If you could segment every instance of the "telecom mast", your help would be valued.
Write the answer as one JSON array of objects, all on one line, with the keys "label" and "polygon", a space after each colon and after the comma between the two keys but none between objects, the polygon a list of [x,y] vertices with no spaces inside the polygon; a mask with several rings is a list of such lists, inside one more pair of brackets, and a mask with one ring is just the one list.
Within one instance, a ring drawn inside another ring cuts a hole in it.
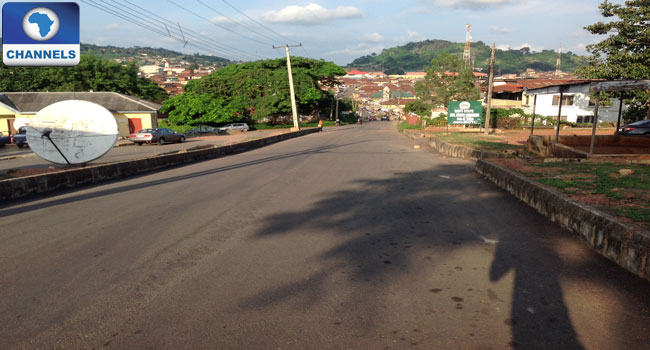
[{"label": "telecom mast", "polygon": [[556,68],[555,75],[561,75],[562,71],[561,70],[561,49],[560,47],[558,54],[558,56],[556,64]]},{"label": "telecom mast", "polygon": [[471,41],[471,24],[466,24],[467,31],[466,34],[466,41],[464,50],[463,55],[463,59],[468,67],[471,65],[471,51],[470,47]]}]

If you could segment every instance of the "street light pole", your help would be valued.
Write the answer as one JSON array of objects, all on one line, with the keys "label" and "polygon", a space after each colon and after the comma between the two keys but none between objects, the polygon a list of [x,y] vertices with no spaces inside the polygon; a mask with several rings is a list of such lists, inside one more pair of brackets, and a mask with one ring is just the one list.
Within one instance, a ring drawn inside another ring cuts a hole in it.
[{"label": "street light pole", "polygon": [[[286,49],[287,63],[288,76],[289,80],[290,94],[292,108],[293,122],[294,126],[291,131],[299,131],[300,129],[296,104],[294,89],[292,74],[290,58],[290,47],[301,47],[302,44],[292,46],[286,45],[284,47]],[[274,49],[278,49],[282,47],[273,46]]]}]

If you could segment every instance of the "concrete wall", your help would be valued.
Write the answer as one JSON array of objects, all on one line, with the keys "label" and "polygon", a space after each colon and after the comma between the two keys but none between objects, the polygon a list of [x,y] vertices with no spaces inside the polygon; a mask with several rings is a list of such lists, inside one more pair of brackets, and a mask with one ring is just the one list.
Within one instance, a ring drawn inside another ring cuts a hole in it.
[{"label": "concrete wall", "polygon": [[298,131],[231,145],[177,153],[155,157],[72,169],[59,172],[11,179],[0,181],[0,200],[5,201],[77,186],[94,184],[110,180],[122,178],[152,171],[220,157],[250,150],[286,140],[320,131],[319,127]]}]

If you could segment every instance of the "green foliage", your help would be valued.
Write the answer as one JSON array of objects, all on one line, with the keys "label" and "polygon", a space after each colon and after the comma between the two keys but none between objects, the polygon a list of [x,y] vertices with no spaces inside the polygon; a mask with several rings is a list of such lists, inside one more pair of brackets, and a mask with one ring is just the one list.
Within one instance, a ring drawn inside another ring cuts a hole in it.
[{"label": "green foliage", "polygon": [[421,100],[416,100],[412,102],[410,102],[405,106],[404,111],[404,112],[408,113],[412,113],[416,114],[420,116],[427,116],[431,114],[432,105]]},{"label": "green foliage", "polygon": [[183,61],[191,64],[212,65],[219,67],[232,63],[231,61],[220,57],[208,55],[195,54],[189,55],[166,49],[134,46],[136,47],[125,48],[110,46],[103,46],[81,43],[81,55],[90,54],[107,60],[124,59],[144,64],[152,63],[158,58],[164,58],[173,63]]},{"label": "green foliage", "polygon": [[187,92],[182,94],[175,96],[165,101],[161,110],[162,113],[168,113],[168,119],[172,125],[189,125],[210,124],[214,125],[222,123],[234,122],[239,120],[236,115],[236,111],[226,104],[223,99],[206,94],[198,94],[191,92]]},{"label": "green foliage", "polygon": [[[220,117],[214,117],[215,121],[225,118],[224,114],[228,114],[235,119],[244,119],[257,120],[291,114],[291,107],[288,78],[286,66],[286,59],[271,60],[252,62],[228,66],[210,75],[198,80],[192,81],[186,85],[185,90],[199,96],[205,95],[211,97],[199,99],[195,96],[187,98],[192,101],[205,104],[192,110],[185,110],[178,104],[170,105],[166,110],[173,114],[175,109],[179,109],[178,114],[186,116],[177,120],[187,122],[197,118],[194,112],[201,111],[205,112],[213,108],[223,108],[224,112],[212,112]],[[292,67],[297,106],[300,114],[309,114],[325,105],[329,106],[332,98],[332,94],[321,89],[322,85],[333,86],[336,82],[336,77],[346,74],[345,70],[330,62],[294,57],[292,61]]]},{"label": "green foliage", "polygon": [[439,116],[428,120],[427,125],[429,125],[437,127],[441,127],[447,125],[447,119],[446,114],[442,114]]},{"label": "green foliage", "polygon": [[[379,70],[400,69],[406,71],[421,71],[426,69],[432,60],[443,54],[448,54],[461,57],[464,49],[464,43],[457,43],[441,40],[427,40],[419,42],[412,42],[402,46],[383,50],[381,54],[364,56],[354,60],[348,67],[366,68]],[[529,69],[533,69],[537,71],[554,71],[558,52],[551,50],[545,50],[541,52],[531,52],[529,48],[525,47],[519,50],[497,50],[496,59],[496,74],[522,73]],[[490,52],[491,48],[482,41],[472,43],[472,54],[476,56],[475,67],[479,70],[487,71],[489,67]],[[586,63],[586,59],[570,52],[562,53],[562,70],[571,72]]]},{"label": "green foliage", "polygon": [[406,122],[400,122],[397,126],[399,132],[401,132],[406,129],[413,130],[422,130],[421,125],[411,125]]},{"label": "green foliage", "polygon": [[78,66],[66,67],[10,67],[0,63],[0,91],[11,92],[29,92],[50,91],[59,92],[82,91],[110,91],[139,97],[148,100],[158,102],[165,100],[168,96],[164,90],[148,79],[138,77],[138,67],[132,63],[125,66],[90,55],[82,55]]},{"label": "green foliage", "polygon": [[446,54],[442,54],[431,62],[431,66],[427,70],[427,74],[424,81],[417,83],[415,87],[416,94],[420,100],[431,101],[434,106],[447,106],[451,100],[477,100],[480,96],[480,92],[475,85],[476,78],[473,74],[471,67],[466,66],[464,62],[456,56]]},{"label": "green foliage", "polygon": [[[591,34],[608,37],[598,43],[586,46],[591,55],[588,59],[588,65],[578,70],[577,73],[586,78],[615,80],[622,79],[648,79],[650,75],[650,25],[650,17],[649,4],[647,0],[628,0],[621,4],[615,4],[606,0],[599,5],[600,13],[608,20],[585,27]],[[626,119],[639,120],[645,115],[650,115],[650,93],[646,91],[638,91],[633,93],[628,93],[626,102],[632,106],[626,114]]]}]

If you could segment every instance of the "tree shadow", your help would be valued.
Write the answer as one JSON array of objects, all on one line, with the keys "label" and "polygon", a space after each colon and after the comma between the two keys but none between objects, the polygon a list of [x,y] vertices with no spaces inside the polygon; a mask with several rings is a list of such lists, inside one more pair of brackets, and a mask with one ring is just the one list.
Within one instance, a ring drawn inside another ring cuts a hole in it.
[{"label": "tree shadow", "polygon": [[[357,326],[372,329],[382,318],[380,306],[386,302],[386,289],[421,267],[424,259],[430,269],[439,268],[455,255],[489,250],[493,256],[484,260],[490,272],[474,283],[482,284],[489,304],[504,303],[489,287],[514,270],[514,278],[510,318],[494,321],[511,327],[512,347],[527,349],[583,349],[569,314],[560,282],[561,277],[584,279],[592,283],[612,284],[613,274],[626,274],[612,263],[592,256],[585,261],[566,262],[559,257],[552,242],[572,235],[495,187],[485,183],[465,165],[444,165],[431,170],[408,173],[395,173],[391,179],[365,179],[343,186],[352,188],[329,194],[306,209],[269,216],[255,239],[266,239],[279,236],[324,235],[339,243],[312,258],[323,267],[309,275],[277,287],[272,287],[242,299],[239,306],[248,311],[295,301],[299,309],[308,309],[327,296],[326,284],[336,275],[343,273],[350,275],[348,286],[359,291],[340,303],[352,311],[363,312],[364,323]],[[647,284],[639,287],[637,278],[631,275],[619,279],[624,288],[630,288],[629,300],[631,305],[650,289]],[[414,300],[423,296],[432,298],[445,286],[429,286],[436,287],[413,296]],[[626,320],[611,326],[624,328],[632,322]],[[643,307],[649,315],[650,302],[645,301]],[[464,299],[456,296],[453,301]]]}]

